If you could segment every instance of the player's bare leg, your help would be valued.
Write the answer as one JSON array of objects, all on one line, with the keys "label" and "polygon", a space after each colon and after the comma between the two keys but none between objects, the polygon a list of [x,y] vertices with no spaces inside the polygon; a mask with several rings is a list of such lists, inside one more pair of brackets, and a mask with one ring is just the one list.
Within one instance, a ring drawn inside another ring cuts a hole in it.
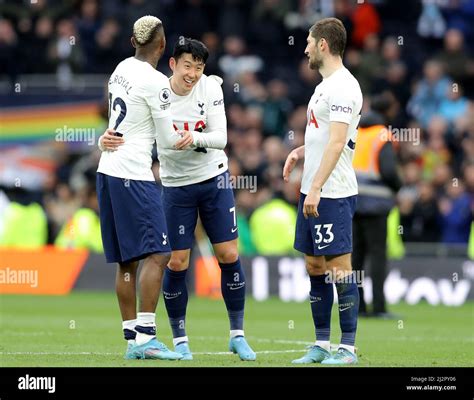
[{"label": "player's bare leg", "polygon": [[123,322],[127,321],[136,320],[136,279],[138,264],[138,262],[132,262],[128,263],[119,263],[117,267],[115,285],[117,297]]},{"label": "player's bare leg", "polygon": [[157,340],[156,335],[156,330],[155,313],[160,293],[164,270],[170,258],[170,253],[156,253],[145,258],[143,264],[139,279],[139,286],[140,290],[139,297],[139,310],[137,317],[135,329],[136,333],[135,345],[127,352],[128,358],[150,359],[173,360],[177,360],[183,357],[179,354],[171,351],[162,343]]},{"label": "player's bare leg", "polygon": [[330,331],[331,313],[334,297],[332,281],[328,277],[326,260],[324,256],[317,256],[305,255],[305,261],[306,269],[310,278],[311,287],[309,300],[315,329],[316,339],[315,343],[304,356],[293,361],[294,364],[301,364],[320,363],[330,357]]},{"label": "player's bare leg", "polygon": [[164,254],[153,254],[147,257],[144,261],[140,275],[139,281],[140,291],[140,298],[139,311],[142,313],[154,313],[156,309],[161,289],[162,281],[164,270],[170,258],[170,254],[166,253]]},{"label": "player's bare leg", "polygon": [[189,341],[186,332],[185,326],[186,312],[188,300],[188,293],[186,283],[186,274],[189,267],[191,249],[184,249],[182,250],[176,250],[172,252],[171,257],[165,272],[163,284],[163,294],[173,336],[173,343],[175,351],[183,355],[182,360],[192,360],[193,358],[189,345]]},{"label": "player's bare leg", "polygon": [[252,361],[256,359],[256,354],[250,347],[245,339],[243,327],[244,319],[245,297],[245,275],[240,263],[238,252],[238,238],[225,242],[213,244],[213,249],[221,270],[221,290],[228,313],[230,324],[230,341],[229,348],[233,353],[237,353],[242,361]]},{"label": "player's bare leg", "polygon": [[130,352],[135,343],[136,333],[135,329],[136,323],[137,302],[136,299],[136,278],[138,266],[138,262],[131,262],[127,263],[119,263],[117,267],[115,285],[117,297],[122,318],[122,327],[125,339],[128,343],[125,358],[130,359],[135,358]]},{"label": "player's bare leg", "polygon": [[359,293],[356,278],[352,271],[351,260],[351,254],[347,253],[342,255],[332,256],[326,256],[326,263],[329,274],[335,284],[338,295],[338,303],[340,324],[342,335],[339,347],[338,352],[322,362],[324,364],[354,364],[358,362],[354,346],[357,327],[357,323],[359,304]]}]

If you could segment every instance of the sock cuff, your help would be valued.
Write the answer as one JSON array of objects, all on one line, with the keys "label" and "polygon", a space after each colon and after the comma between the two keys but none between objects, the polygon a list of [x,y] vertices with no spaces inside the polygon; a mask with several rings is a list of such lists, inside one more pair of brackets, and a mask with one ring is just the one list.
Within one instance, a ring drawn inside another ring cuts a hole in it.
[{"label": "sock cuff", "polygon": [[173,346],[175,346],[181,343],[185,342],[189,342],[188,337],[186,336],[183,336],[179,337],[173,338]]},{"label": "sock cuff", "polygon": [[155,326],[155,320],[156,316],[155,313],[147,312],[141,312],[137,313],[137,321],[136,325],[145,326]]},{"label": "sock cuff", "polygon": [[136,325],[137,321],[138,320],[134,319],[132,320],[128,320],[122,321],[122,329],[127,329],[133,331]]},{"label": "sock cuff", "polygon": [[137,333],[135,330],[132,330],[125,328],[123,330],[125,340],[135,340]]},{"label": "sock cuff", "polygon": [[169,268],[171,267],[167,266],[165,273],[170,276],[176,278],[183,278],[185,277],[188,270],[188,268],[180,271],[175,271]]},{"label": "sock cuff", "polygon": [[240,258],[236,258],[238,259],[235,262],[231,263],[219,263],[220,268],[223,270],[229,270],[233,269],[237,266],[240,265]]},{"label": "sock cuff", "polygon": [[137,333],[153,336],[156,336],[156,326],[143,326],[137,325],[135,329]]}]

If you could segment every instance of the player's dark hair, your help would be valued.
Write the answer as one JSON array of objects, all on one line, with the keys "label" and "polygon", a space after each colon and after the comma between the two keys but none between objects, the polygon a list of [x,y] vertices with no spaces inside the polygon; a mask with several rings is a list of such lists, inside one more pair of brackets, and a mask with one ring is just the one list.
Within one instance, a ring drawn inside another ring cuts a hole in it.
[{"label": "player's dark hair", "polygon": [[347,36],[346,30],[343,24],[339,19],[335,18],[325,18],[315,23],[310,29],[311,36],[315,38],[316,42],[323,38],[325,39],[328,44],[329,50],[331,54],[336,55],[340,55],[342,59],[346,44]]},{"label": "player's dark hair", "polygon": [[176,43],[174,49],[173,53],[173,57],[177,61],[184,54],[191,54],[194,61],[201,62],[205,64],[208,58],[209,54],[207,47],[200,41],[195,39],[180,37]]}]

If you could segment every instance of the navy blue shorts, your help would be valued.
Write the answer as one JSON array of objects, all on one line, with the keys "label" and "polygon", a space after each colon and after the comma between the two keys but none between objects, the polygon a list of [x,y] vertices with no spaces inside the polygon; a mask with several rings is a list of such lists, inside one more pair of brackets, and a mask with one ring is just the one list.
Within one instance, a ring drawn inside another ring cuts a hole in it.
[{"label": "navy blue shorts", "polygon": [[354,215],[357,198],[356,195],[344,198],[335,199],[327,198],[321,198],[318,207],[319,218],[309,217],[306,220],[303,213],[303,206],[306,196],[301,193],[298,208],[294,248],[299,251],[308,255],[316,256],[331,255],[338,255],[352,252],[352,220]]},{"label": "navy blue shorts", "polygon": [[238,237],[235,205],[232,186],[228,185],[229,179],[229,172],[227,171],[215,177],[199,183],[177,187],[163,187],[163,202],[172,250],[180,250],[192,248],[198,215],[212,244],[220,243],[232,240]]},{"label": "navy blue shorts", "polygon": [[131,180],[113,177],[97,172],[97,190],[102,238],[106,259],[108,263],[119,262],[127,262],[139,260],[151,254],[158,253],[167,253],[171,251],[159,188],[156,182]]}]

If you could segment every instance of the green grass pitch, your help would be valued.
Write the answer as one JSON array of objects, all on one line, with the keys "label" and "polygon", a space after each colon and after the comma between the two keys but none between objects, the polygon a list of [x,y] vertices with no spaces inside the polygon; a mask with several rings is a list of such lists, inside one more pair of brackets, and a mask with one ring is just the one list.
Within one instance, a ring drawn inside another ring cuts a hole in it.
[{"label": "green grass pitch", "polygon": [[[304,354],[306,346],[314,341],[314,332],[308,303],[284,303],[277,299],[260,302],[247,299],[245,331],[248,341],[257,353],[257,362],[241,362],[236,355],[228,353],[228,321],[223,301],[191,297],[187,317],[187,331],[195,360],[188,362],[172,362],[149,360],[124,360],[125,341],[123,340],[117,302],[114,293],[92,292],[75,292],[66,297],[0,295],[0,366],[58,366],[90,367],[121,366],[174,367],[253,366],[276,367],[291,366],[291,360]],[[460,307],[432,306],[424,303],[414,306],[403,304],[392,306],[390,310],[400,315],[400,320],[384,320],[360,319],[356,342],[359,358],[359,366],[406,367],[426,366],[430,367],[459,366],[474,366],[474,304],[472,302]],[[171,347],[171,334],[162,299],[160,299],[157,316],[158,338]],[[340,336],[336,307],[333,311],[331,343],[337,344]],[[315,363],[314,367],[326,367]]]}]

